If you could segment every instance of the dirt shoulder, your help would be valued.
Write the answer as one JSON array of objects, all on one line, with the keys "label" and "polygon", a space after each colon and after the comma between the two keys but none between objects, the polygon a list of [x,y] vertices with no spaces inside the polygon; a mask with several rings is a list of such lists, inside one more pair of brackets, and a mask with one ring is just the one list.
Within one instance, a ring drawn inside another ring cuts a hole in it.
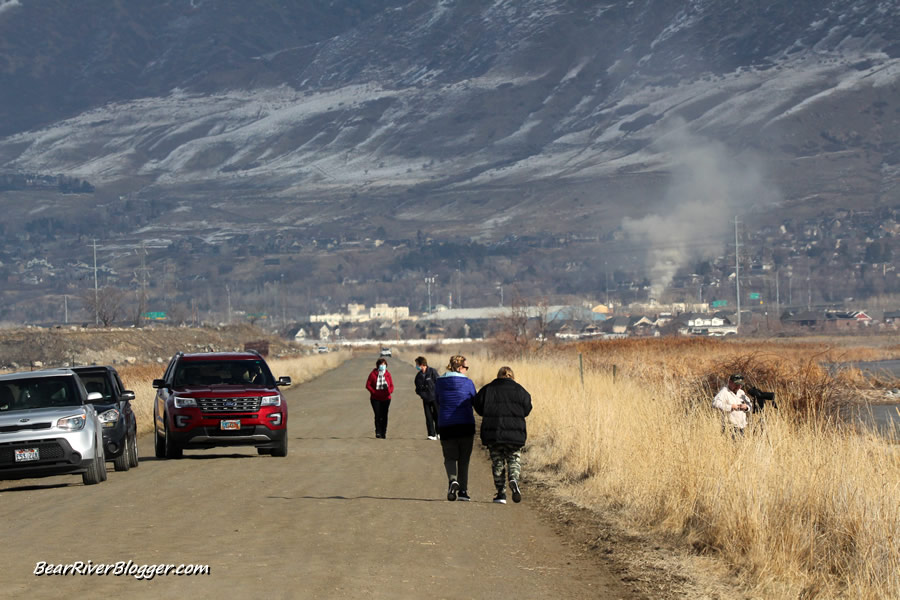
[{"label": "dirt shoulder", "polygon": [[702,599],[707,600],[740,600],[754,597],[752,592],[743,587],[736,572],[714,558],[695,552],[681,540],[669,539],[650,531],[633,527],[615,513],[614,509],[589,508],[581,506],[566,498],[563,488],[550,472],[534,475],[532,499],[539,515],[573,551],[588,557],[610,572],[636,597],[660,600]]}]

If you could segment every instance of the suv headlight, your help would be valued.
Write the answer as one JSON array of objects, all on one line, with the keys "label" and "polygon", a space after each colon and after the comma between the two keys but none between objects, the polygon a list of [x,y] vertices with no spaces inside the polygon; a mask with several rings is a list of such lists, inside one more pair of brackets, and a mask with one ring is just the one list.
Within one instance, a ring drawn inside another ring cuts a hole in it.
[{"label": "suv headlight", "polygon": [[56,424],[59,429],[70,431],[77,431],[84,428],[86,421],[86,416],[85,412],[80,414],[59,419]]},{"label": "suv headlight", "polygon": [[115,426],[118,421],[120,414],[117,409],[109,409],[99,415],[99,419],[103,427],[107,427],[110,428]]},{"label": "suv headlight", "polygon": [[261,406],[281,406],[281,395],[276,395],[274,396],[265,396],[261,397]]},{"label": "suv headlight", "polygon": [[196,399],[192,398],[183,397],[175,396],[173,399],[175,408],[198,407]]}]

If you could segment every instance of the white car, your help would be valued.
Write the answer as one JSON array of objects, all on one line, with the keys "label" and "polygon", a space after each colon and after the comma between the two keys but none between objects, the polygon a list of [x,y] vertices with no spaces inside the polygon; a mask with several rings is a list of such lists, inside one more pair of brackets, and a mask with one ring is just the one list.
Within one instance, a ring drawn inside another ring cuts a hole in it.
[{"label": "white car", "polygon": [[388,347],[383,347],[380,352],[380,356],[383,357],[390,357],[392,356],[392,352],[390,348]]},{"label": "white car", "polygon": [[106,479],[106,468],[101,424],[95,407],[90,403],[102,400],[102,394],[87,392],[80,378],[70,369],[55,369],[0,375],[0,479],[16,479],[65,474],[81,474],[84,485],[96,484]]}]

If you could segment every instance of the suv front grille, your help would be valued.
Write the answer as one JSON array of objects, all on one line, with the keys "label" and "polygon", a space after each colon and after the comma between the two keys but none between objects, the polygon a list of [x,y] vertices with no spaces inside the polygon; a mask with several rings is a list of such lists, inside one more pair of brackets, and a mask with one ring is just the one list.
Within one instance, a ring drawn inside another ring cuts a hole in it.
[{"label": "suv front grille", "polygon": [[[66,451],[57,440],[36,440],[36,441],[8,443],[0,445],[0,466],[14,466],[18,465],[25,466],[29,464],[39,464],[50,462],[58,461],[65,458]],[[32,463],[15,463],[14,451],[18,448],[36,448],[39,450],[40,460]]]},{"label": "suv front grille", "polygon": [[211,412],[258,412],[261,401],[261,397],[244,397],[242,398],[203,398],[197,399],[198,405],[204,413]]}]

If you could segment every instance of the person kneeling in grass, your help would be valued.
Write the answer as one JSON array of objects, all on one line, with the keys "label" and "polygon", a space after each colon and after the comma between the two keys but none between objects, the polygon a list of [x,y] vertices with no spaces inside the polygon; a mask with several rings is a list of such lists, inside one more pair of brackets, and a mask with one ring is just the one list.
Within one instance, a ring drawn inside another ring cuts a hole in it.
[{"label": "person kneeling in grass", "polygon": [[472,401],[473,407],[477,414],[483,417],[480,435],[482,443],[489,448],[492,465],[492,472],[497,494],[493,501],[502,504],[506,504],[506,474],[508,477],[513,500],[516,504],[521,501],[521,491],[519,487],[521,450],[527,440],[527,434],[525,418],[530,414],[532,407],[530,394],[514,380],[513,370],[507,365],[498,370],[497,378],[481,388]]}]

